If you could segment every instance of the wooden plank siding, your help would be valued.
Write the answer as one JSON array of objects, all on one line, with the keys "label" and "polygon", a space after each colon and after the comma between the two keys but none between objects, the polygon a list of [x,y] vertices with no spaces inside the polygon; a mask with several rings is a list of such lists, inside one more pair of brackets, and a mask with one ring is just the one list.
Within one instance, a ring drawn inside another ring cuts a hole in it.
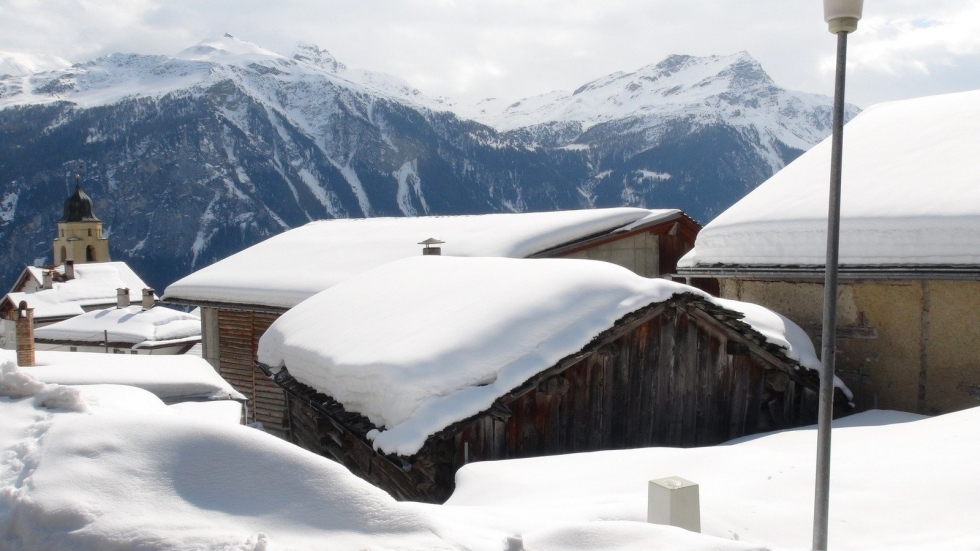
[{"label": "wooden plank siding", "polygon": [[246,396],[246,423],[261,422],[267,432],[282,438],[286,437],[285,418],[286,401],[282,390],[256,367],[258,342],[262,335],[279,316],[278,314],[250,311],[217,309],[219,358],[218,373],[237,390]]},{"label": "wooden plank siding", "polygon": [[[715,444],[762,430],[813,423],[816,413],[807,394],[819,386],[816,374],[796,366],[757,334],[753,338],[738,317],[691,294],[656,308],[649,307],[632,319],[625,318],[579,353],[574,354],[497,400],[489,410],[455,424],[430,437],[415,457],[385,456],[372,451],[366,433],[375,427],[364,417],[345,410],[338,402],[294,380],[285,369],[275,379],[287,392],[293,427],[292,442],[344,463],[349,469],[399,498],[440,502],[452,494],[454,472],[466,462],[652,446],[699,446]],[[323,433],[314,431],[316,419],[326,419],[340,436],[327,451],[322,443]]]}]

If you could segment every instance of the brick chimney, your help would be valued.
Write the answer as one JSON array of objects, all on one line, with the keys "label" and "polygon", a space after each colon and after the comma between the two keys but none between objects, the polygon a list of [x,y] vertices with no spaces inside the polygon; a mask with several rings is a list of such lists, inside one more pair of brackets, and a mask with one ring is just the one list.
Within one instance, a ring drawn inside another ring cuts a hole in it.
[{"label": "brick chimney", "polygon": [[53,274],[51,270],[44,270],[42,276],[42,285],[43,289],[53,289]]},{"label": "brick chimney", "polygon": [[128,288],[117,288],[117,308],[126,308],[130,306],[130,297]]},{"label": "brick chimney", "polygon": [[33,308],[28,308],[26,301],[21,301],[18,308],[16,320],[16,356],[18,366],[31,367],[35,366],[35,349],[33,319],[34,313]]},{"label": "brick chimney", "polygon": [[71,280],[75,278],[74,264],[74,260],[65,260],[64,266],[65,278],[67,280]]},{"label": "brick chimney", "polygon": [[142,291],[142,309],[147,310],[151,309],[155,305],[154,292],[154,288],[144,288]]}]

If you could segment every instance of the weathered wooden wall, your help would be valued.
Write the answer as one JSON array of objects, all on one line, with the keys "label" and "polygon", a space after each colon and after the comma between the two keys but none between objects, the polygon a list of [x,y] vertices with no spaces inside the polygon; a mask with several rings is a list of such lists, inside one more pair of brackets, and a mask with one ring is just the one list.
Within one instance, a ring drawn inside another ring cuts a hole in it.
[{"label": "weathered wooden wall", "polygon": [[258,343],[262,335],[280,315],[271,313],[218,309],[217,314],[218,326],[219,374],[237,390],[247,397],[247,408],[246,423],[261,422],[267,432],[286,439],[285,420],[285,398],[282,390],[256,367]]},{"label": "weathered wooden wall", "polygon": [[715,444],[755,432],[809,423],[815,418],[814,379],[803,380],[783,361],[732,328],[732,312],[710,311],[678,302],[632,320],[593,349],[551,369],[496,402],[489,411],[432,436],[420,452],[412,458],[386,457],[374,453],[365,436],[373,427],[364,417],[344,410],[340,404],[289,377],[280,377],[280,383],[288,390],[293,442],[344,463],[349,469],[399,498],[440,502],[452,493],[455,471],[467,462],[649,446],[695,446]]}]

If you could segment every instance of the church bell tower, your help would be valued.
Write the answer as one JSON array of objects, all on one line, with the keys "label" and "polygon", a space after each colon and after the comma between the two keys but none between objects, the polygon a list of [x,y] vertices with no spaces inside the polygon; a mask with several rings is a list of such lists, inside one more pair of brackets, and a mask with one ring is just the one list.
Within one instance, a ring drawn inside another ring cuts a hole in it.
[{"label": "church bell tower", "polygon": [[58,234],[53,243],[53,254],[54,264],[62,264],[69,259],[75,263],[105,262],[109,261],[108,239],[102,236],[102,222],[94,215],[92,200],[80,187],[78,174],[76,176],[76,187],[74,193],[65,201],[63,217],[57,222]]}]

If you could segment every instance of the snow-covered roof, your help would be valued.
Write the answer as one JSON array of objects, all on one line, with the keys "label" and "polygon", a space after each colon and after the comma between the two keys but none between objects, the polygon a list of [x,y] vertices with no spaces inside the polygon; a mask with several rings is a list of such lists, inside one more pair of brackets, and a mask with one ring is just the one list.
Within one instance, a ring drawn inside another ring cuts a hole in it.
[{"label": "snow-covered roof", "polygon": [[675,217],[681,212],[673,209],[613,208],[533,213],[391,218],[343,219],[313,222],[271,238],[179,280],[167,288],[164,298],[189,301],[250,304],[289,308],[305,299],[350,277],[395,260],[421,255],[420,240],[435,238],[445,241],[441,251],[444,256],[524,257],[596,234],[618,230],[640,220],[650,223]]},{"label": "snow-covered roof", "polygon": [[[214,369],[208,362],[198,357],[182,355],[159,355],[102,354],[90,353],[50,351],[36,351],[36,366],[21,368],[43,383],[69,385],[91,385],[100,384],[132,386],[147,390],[166,402],[187,399],[231,399],[243,400],[244,396],[232,388]],[[16,355],[14,351],[0,350],[0,362],[15,361]]]},{"label": "snow-covered roof", "polygon": [[811,342],[803,330],[785,318],[759,306],[712,298],[697,289],[662,279],[647,279],[615,264],[587,260],[415,257],[388,264],[346,281],[298,305],[278,319],[260,339],[258,360],[276,371],[284,365],[295,379],[336,399],[348,410],[363,414],[384,431],[372,435],[377,449],[409,456],[420,450],[429,436],[452,424],[489,409],[494,401],[567,356],[583,349],[590,341],[627,314],[680,293],[696,293],[721,306],[745,314],[745,320],[771,343],[784,347],[786,356],[809,368],[820,367]]},{"label": "snow-covered roof", "polygon": [[[842,181],[840,263],[847,265],[980,265],[980,144],[980,90],[880,104],[866,110],[845,126]],[[829,138],[794,161],[703,228],[697,238],[695,248],[679,263],[684,269],[717,265],[823,265],[825,261],[831,142]]]},{"label": "snow-covered roof", "polygon": [[163,307],[154,307],[144,311],[138,304],[127,308],[113,308],[91,311],[66,320],[36,329],[35,334],[36,339],[79,342],[103,342],[108,332],[108,342],[133,344],[135,348],[153,347],[184,342],[195,342],[200,340],[201,332],[201,319],[190,314]]},{"label": "snow-covered roof", "polygon": [[[75,316],[83,313],[86,307],[109,305],[116,302],[117,288],[129,288],[131,301],[138,302],[142,297],[142,289],[148,287],[124,262],[95,263],[79,264],[74,266],[75,279],[59,282],[54,282],[51,289],[8,293],[6,298],[16,307],[22,301],[26,301],[29,307],[34,309],[34,319]],[[60,266],[55,270],[63,274],[64,267]]]}]

